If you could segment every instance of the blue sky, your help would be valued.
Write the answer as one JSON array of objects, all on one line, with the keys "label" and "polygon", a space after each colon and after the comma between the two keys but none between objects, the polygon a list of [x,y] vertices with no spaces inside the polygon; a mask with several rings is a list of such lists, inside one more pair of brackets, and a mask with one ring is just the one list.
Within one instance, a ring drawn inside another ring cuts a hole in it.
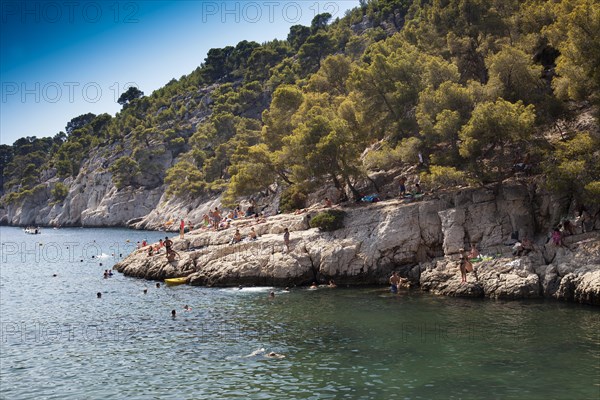
[{"label": "blue sky", "polygon": [[198,0],[178,1],[2,1],[0,5],[0,82],[0,144],[11,144],[22,136],[52,136],[64,129],[69,120],[86,112],[115,114],[120,108],[115,99],[130,85],[138,86],[147,95],[166,84],[170,80],[191,72],[204,61],[207,51],[211,48],[237,44],[240,40],[253,40],[260,43],[275,39],[286,39],[290,26],[297,24],[308,25],[317,13],[330,12],[334,18],[343,17],[346,11],[359,5],[358,0],[332,1],[303,0],[293,1],[203,1]]}]

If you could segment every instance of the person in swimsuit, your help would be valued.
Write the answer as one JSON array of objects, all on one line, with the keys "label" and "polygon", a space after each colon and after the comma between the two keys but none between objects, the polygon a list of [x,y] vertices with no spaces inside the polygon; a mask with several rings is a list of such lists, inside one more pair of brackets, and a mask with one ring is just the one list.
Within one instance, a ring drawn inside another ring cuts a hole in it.
[{"label": "person in swimsuit", "polygon": [[396,271],[393,271],[393,272],[389,280],[390,285],[390,292],[395,294],[398,293],[398,287],[400,283],[401,280]]},{"label": "person in swimsuit", "polygon": [[460,255],[460,262],[459,266],[461,274],[461,283],[467,283],[467,272],[473,272],[476,280],[478,280],[478,277],[473,265],[469,259],[469,255],[464,248],[459,249]]},{"label": "person in swimsuit", "polygon": [[285,246],[286,246],[287,252],[289,252],[290,234],[288,228],[285,228],[283,237]]}]

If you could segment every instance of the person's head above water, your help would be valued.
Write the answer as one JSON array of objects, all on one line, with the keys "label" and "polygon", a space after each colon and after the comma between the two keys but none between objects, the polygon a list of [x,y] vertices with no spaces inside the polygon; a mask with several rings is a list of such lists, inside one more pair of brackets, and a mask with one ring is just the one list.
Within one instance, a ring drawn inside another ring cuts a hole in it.
[{"label": "person's head above water", "polygon": [[97,298],[101,298],[102,294],[101,292],[97,292]]},{"label": "person's head above water", "polygon": [[176,311],[174,308],[171,312],[171,316],[174,317],[176,316]]}]

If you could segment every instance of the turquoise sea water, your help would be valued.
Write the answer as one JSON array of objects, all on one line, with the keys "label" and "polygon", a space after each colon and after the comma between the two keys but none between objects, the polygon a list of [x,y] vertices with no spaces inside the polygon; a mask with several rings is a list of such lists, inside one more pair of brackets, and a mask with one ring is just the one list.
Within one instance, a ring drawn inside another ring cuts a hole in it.
[{"label": "turquoise sea water", "polygon": [[[165,233],[109,229],[45,229],[41,235],[25,235],[20,229],[1,227],[2,246],[0,276],[0,399],[551,399],[600,399],[600,309],[551,301],[504,302],[436,297],[414,291],[391,296],[384,288],[293,289],[288,294],[280,288],[219,289],[183,286],[155,288],[155,282],[123,277],[119,274],[104,280],[103,271],[131,250],[134,243],[146,239],[155,241]],[[272,351],[285,355],[283,359],[266,358],[264,354]],[[275,299],[268,299],[268,291],[275,290]],[[176,309],[178,316],[171,319],[171,309]],[[183,311],[185,303],[193,310]]]}]

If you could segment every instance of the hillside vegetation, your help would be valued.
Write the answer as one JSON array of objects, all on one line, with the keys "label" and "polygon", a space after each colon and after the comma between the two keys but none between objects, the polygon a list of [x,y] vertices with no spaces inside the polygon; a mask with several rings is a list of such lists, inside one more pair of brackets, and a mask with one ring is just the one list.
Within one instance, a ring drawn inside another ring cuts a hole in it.
[{"label": "hillside vegetation", "polygon": [[[101,157],[118,190],[164,187],[169,196],[180,197],[225,193],[224,201],[233,204],[238,196],[273,190],[274,182],[285,187],[284,198],[303,198],[318,185],[331,184],[351,198],[360,199],[358,183],[372,171],[395,169],[418,164],[422,180],[432,187],[454,184],[480,184],[499,181],[513,174],[516,162],[529,165],[527,173],[543,175],[547,189],[570,193],[582,201],[600,203],[600,139],[597,131],[585,131],[572,122],[580,108],[599,110],[600,91],[600,4],[593,0],[371,0],[333,22],[330,14],[317,15],[310,26],[292,26],[287,39],[262,43],[243,41],[234,46],[210,49],[203,65],[148,95],[132,87],[118,99],[123,108],[116,116],[85,114],[68,121],[65,131],[48,138],[26,137],[0,147],[0,168],[4,204],[17,203],[46,185],[52,185],[52,201],[61,202],[86,159]],[[169,152],[172,161],[167,169],[154,161]]]}]

